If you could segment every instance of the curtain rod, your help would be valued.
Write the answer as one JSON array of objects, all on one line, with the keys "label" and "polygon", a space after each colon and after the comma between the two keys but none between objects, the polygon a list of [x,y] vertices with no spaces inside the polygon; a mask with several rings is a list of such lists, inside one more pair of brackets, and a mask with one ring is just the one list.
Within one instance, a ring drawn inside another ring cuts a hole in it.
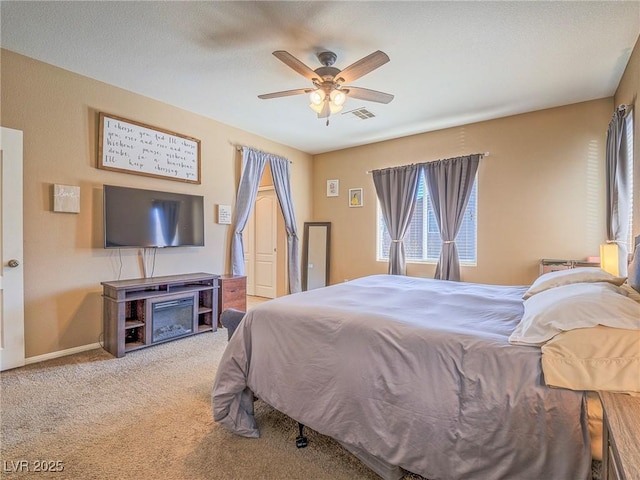
[{"label": "curtain rod", "polygon": [[[481,158],[489,157],[490,156],[490,152],[483,152],[485,153],[481,153],[477,154],[480,155]],[[364,172],[367,174],[370,174],[374,171],[372,170]],[[431,163],[429,162],[419,162],[419,164],[427,163]],[[463,156],[471,156],[469,155],[460,155]],[[386,167],[389,168],[396,168],[394,167]],[[451,157],[454,158],[459,158],[457,157]],[[439,160],[434,160],[437,161],[441,161]],[[409,166],[407,165],[402,165],[405,166]],[[380,169],[383,170],[385,169]]]},{"label": "curtain rod", "polygon": [[[248,148],[275,156],[280,158],[284,158],[286,160],[291,164],[293,164],[293,161],[290,160],[285,158],[280,155],[273,154],[268,152],[265,152],[261,150],[251,147],[246,147]],[[246,146],[236,144],[235,147],[237,151],[242,151],[242,149]]]}]

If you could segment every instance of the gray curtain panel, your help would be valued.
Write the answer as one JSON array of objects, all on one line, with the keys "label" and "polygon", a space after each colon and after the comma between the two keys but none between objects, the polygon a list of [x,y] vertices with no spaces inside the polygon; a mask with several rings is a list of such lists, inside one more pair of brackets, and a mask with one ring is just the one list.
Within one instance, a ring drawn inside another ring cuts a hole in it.
[{"label": "gray curtain panel", "polygon": [[634,244],[634,254],[631,262],[628,268],[628,281],[629,285],[637,291],[640,292],[640,235],[635,237]]},{"label": "gray curtain panel", "polygon": [[296,293],[301,291],[301,276],[299,250],[299,240],[291,192],[290,179],[289,162],[287,159],[271,156],[269,159],[270,166],[275,189],[284,218],[287,237],[288,253],[288,267],[289,287],[290,293]]},{"label": "gray curtain panel", "polygon": [[[606,185],[606,220],[607,240],[619,244],[621,258],[626,258],[629,250],[626,243],[629,236],[630,196],[628,179],[630,175],[627,148],[627,132],[626,123],[630,113],[626,110],[626,106],[622,105],[615,112],[609,125],[606,143],[606,167],[605,171]],[[626,261],[621,263],[620,267],[626,270]],[[626,271],[621,271],[619,275],[626,275]]]},{"label": "gray curtain panel", "polygon": [[419,165],[404,166],[373,171],[373,181],[380,204],[384,220],[391,237],[391,242],[389,256],[389,274],[400,275],[406,275],[406,267],[405,250],[403,240],[409,226],[415,208],[420,169]]},{"label": "gray curtain panel", "polygon": [[242,158],[243,166],[241,178],[237,196],[234,219],[234,229],[231,247],[232,273],[235,275],[245,275],[244,253],[243,240],[242,234],[247,223],[250,214],[255,204],[259,183],[269,156],[268,154],[247,147],[243,147]]},{"label": "gray curtain panel", "polygon": [[464,217],[464,213],[471,193],[481,154],[476,154],[468,156],[453,158],[424,164],[425,179],[438,224],[443,245],[435,275],[436,279],[460,281],[460,273],[459,256],[455,241]]}]

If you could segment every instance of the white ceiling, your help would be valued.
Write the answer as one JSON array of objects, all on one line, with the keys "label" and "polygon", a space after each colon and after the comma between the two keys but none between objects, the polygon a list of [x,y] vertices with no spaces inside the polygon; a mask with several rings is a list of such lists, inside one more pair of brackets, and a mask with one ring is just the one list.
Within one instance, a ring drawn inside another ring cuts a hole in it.
[{"label": "white ceiling", "polygon": [[[2,47],[66,69],[171,104],[313,154],[530,111],[613,96],[640,31],[640,1],[622,2],[574,1],[570,2],[476,1],[401,2],[397,1],[271,2],[183,2],[115,1],[30,2],[0,1]],[[311,111],[306,94],[260,101],[259,94],[311,86],[310,82],[274,57],[271,52],[284,49],[314,69],[320,66],[315,54],[322,50],[332,50],[339,56],[334,66],[341,69],[378,49],[387,53],[392,61],[351,84],[396,95],[388,105],[349,99],[343,113],[364,106],[377,117],[361,121],[351,114],[331,116],[329,127]],[[153,118],[137,118],[152,125]]]}]

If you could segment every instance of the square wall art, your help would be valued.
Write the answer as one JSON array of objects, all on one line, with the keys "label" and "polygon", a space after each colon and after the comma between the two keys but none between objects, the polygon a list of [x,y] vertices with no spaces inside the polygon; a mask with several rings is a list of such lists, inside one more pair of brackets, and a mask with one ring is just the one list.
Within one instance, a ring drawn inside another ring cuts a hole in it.
[{"label": "square wall art", "polygon": [[80,186],[74,186],[54,184],[53,201],[53,212],[72,213],[80,213]]}]

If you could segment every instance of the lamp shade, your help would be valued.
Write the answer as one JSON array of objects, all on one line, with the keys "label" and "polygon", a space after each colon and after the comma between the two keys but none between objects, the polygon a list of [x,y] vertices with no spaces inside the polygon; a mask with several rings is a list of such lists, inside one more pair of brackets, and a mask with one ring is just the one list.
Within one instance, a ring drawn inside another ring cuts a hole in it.
[{"label": "lamp shade", "polygon": [[325,98],[326,95],[324,91],[320,89],[315,89],[317,90],[313,90],[310,94],[310,100],[312,105],[320,106]]},{"label": "lamp shade", "polygon": [[632,288],[633,288],[640,293],[640,235],[635,237],[634,244],[634,252],[632,260],[628,268],[628,281]]},{"label": "lamp shade", "polygon": [[312,103],[308,106],[317,113],[319,114],[321,113],[323,108],[323,103],[317,104]]},{"label": "lamp shade", "polygon": [[331,114],[334,114],[340,112],[343,108],[343,106],[341,105],[335,105],[332,101],[329,105]]},{"label": "lamp shade", "polygon": [[620,276],[620,251],[619,246],[615,243],[609,243],[600,245],[601,268],[611,274],[616,276]]},{"label": "lamp shade", "polygon": [[336,105],[337,106],[342,106],[345,102],[347,97],[345,93],[339,90],[335,89],[331,92],[330,96],[332,103]]}]

